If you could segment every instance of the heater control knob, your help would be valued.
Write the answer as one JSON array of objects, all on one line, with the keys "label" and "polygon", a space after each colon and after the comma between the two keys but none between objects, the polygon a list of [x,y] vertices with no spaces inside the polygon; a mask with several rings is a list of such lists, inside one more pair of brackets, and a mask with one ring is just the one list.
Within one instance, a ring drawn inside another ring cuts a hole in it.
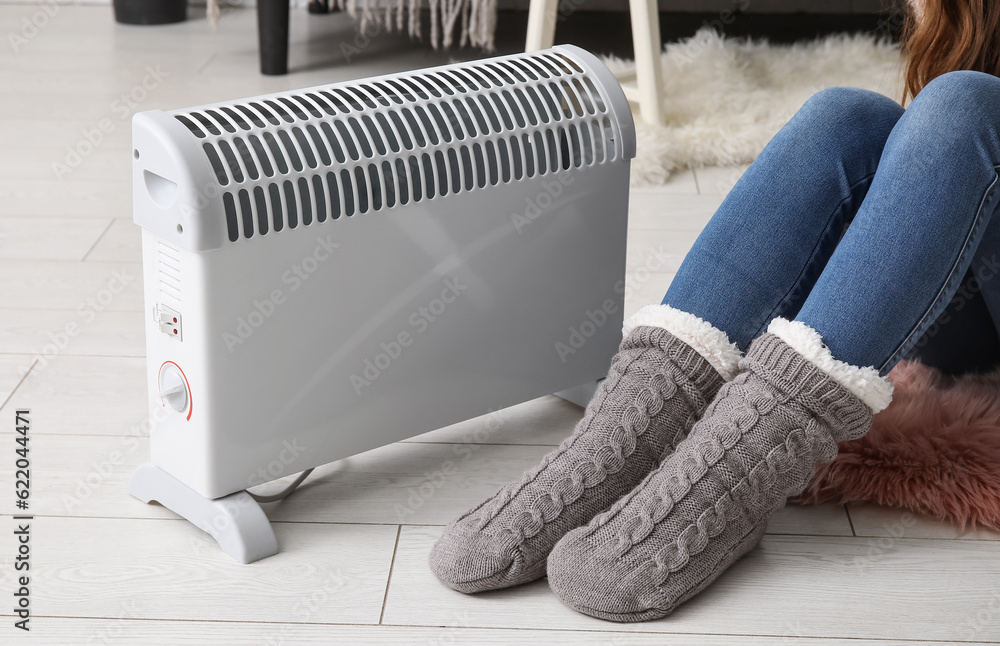
[{"label": "heater control knob", "polygon": [[186,379],[180,369],[174,363],[165,363],[159,372],[159,396],[166,406],[178,412],[183,412],[188,408],[189,396]]}]

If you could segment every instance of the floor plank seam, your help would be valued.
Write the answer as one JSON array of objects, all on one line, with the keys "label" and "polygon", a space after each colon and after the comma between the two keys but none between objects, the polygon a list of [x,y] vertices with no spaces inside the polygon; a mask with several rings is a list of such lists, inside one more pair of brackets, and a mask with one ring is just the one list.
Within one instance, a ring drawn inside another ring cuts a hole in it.
[{"label": "floor plank seam", "polygon": [[0,411],[2,411],[11,400],[20,387],[25,381],[39,361],[35,359],[28,368],[14,387],[7,397],[0,406]]},{"label": "floor plank seam", "polygon": [[394,548],[390,564],[380,615],[378,624],[382,625],[386,607],[396,557],[398,550],[399,541],[401,533],[402,525],[398,525],[395,539]]},{"label": "floor plank seam", "polygon": [[[68,315],[78,315],[80,310],[62,307],[10,307],[0,306],[0,311],[15,312],[36,312],[59,313]],[[97,314],[106,315],[120,315],[125,314],[131,316],[142,315],[144,309],[140,306],[135,306],[125,309],[103,309]],[[31,354],[26,350],[17,351],[5,350],[1,354]],[[80,355],[71,355],[67,353],[60,353],[60,356],[82,356]],[[130,332],[135,332],[130,326]],[[106,355],[109,356],[118,356],[116,355]]]},{"label": "floor plank seam", "polygon": [[[448,523],[406,523],[401,525],[393,522],[379,522],[270,519],[271,524],[292,525],[321,525],[386,527],[390,526],[422,528],[444,528]],[[94,520],[155,521],[189,522],[182,518],[176,517],[115,516],[97,515],[72,515],[35,513],[34,518]],[[858,535],[809,533],[765,532],[766,536],[775,538],[828,539],[869,539],[888,538],[882,535]],[[930,541],[946,543],[973,544],[992,544],[1000,542],[1000,538],[924,537],[902,537],[894,540],[901,541]],[[0,518],[11,518],[13,514],[0,512]]]},{"label": "floor plank seam", "polygon": [[846,502],[843,506],[845,512],[853,535],[857,537],[858,535],[855,529],[852,517],[851,518],[850,510]]},{"label": "floor plank seam", "polygon": [[[146,355],[140,355],[118,354],[114,355],[102,354],[79,354],[61,353],[57,356],[64,357],[91,358],[114,358],[137,359],[144,359]],[[14,352],[0,351],[0,356],[21,356],[30,355],[30,352]],[[0,308],[1,312],[5,308]]]},{"label": "floor plank seam", "polygon": [[[761,633],[720,633],[706,632],[646,631],[605,630],[585,628],[506,627],[484,626],[451,626],[412,624],[381,624],[324,622],[254,621],[214,619],[199,619],[140,617],[108,617],[77,615],[57,615],[33,614],[32,618],[122,621],[204,624],[283,625],[316,626],[407,628],[430,630],[441,628],[474,631],[488,630],[493,631],[562,633],[581,633],[627,635],[633,637],[654,636],[659,635],[689,637],[709,637],[728,638],[735,637],[758,638],[774,638],[794,640],[806,640],[876,642],[884,642],[896,644],[943,644],[942,640],[906,639],[871,637],[850,637],[799,635],[790,636]],[[956,641],[950,643],[963,644],[996,644],[1000,641],[991,640],[983,641]],[[15,615],[0,613],[0,617],[7,618]]]},{"label": "floor plank seam", "polygon": [[80,260],[80,262],[84,262],[90,254],[96,247],[114,224],[114,219],[111,219],[94,242]]},{"label": "floor plank seam", "polygon": [[202,75],[203,71],[213,62],[216,57],[215,52],[210,52],[208,57],[198,68],[195,72],[196,75]]}]

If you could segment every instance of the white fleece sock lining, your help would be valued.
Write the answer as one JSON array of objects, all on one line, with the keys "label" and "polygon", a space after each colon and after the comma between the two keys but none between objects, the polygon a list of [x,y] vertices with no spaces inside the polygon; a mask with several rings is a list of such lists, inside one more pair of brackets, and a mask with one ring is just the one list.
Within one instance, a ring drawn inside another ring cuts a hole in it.
[{"label": "white fleece sock lining", "polygon": [[858,367],[835,359],[829,349],[825,346],[819,333],[802,322],[776,318],[769,324],[768,332],[777,336],[815,366],[824,372],[864,402],[876,414],[886,408],[892,400],[893,386],[887,378],[880,376],[875,367]]},{"label": "white fleece sock lining", "polygon": [[697,316],[666,305],[656,304],[645,306],[624,321],[623,336],[628,336],[636,327],[647,326],[663,328],[693,348],[703,357],[729,382],[738,372],[738,362],[742,355],[736,345],[730,342],[726,333]]}]

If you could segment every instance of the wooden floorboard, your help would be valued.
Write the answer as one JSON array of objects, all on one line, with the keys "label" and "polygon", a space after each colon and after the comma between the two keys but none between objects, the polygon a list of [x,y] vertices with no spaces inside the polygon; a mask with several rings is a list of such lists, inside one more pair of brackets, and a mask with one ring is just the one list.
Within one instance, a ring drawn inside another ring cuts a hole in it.
[{"label": "wooden floorboard", "polygon": [[[32,521],[33,578],[32,599],[39,614],[54,616],[113,618],[125,616],[148,619],[259,621],[264,619],[310,623],[377,624],[380,614],[398,527],[385,525],[274,524],[281,553],[250,566],[237,563],[221,552],[211,538],[185,521],[165,519],[52,518],[39,516]],[[1,547],[10,555],[14,537],[5,530]],[[12,582],[8,578],[2,587],[9,590]],[[7,578],[13,569],[5,568]]]},{"label": "wooden floorboard", "polygon": [[[617,630],[632,632],[658,631],[697,634],[764,635],[780,638],[820,637],[850,639],[875,638],[887,640],[1000,640],[1000,617],[996,611],[1000,565],[996,543],[901,539],[880,553],[870,553],[866,541],[842,537],[769,536],[710,587],[664,620],[617,626]],[[437,584],[426,563],[431,546],[442,531],[439,527],[403,527],[383,622],[387,624],[445,625],[463,616],[474,626],[593,630],[607,629],[607,623],[572,611],[558,600],[543,580],[522,587],[472,596],[464,595]]]},{"label": "wooden floorboard", "polygon": [[[94,643],[112,646],[178,646],[218,646],[223,643],[234,646],[259,646],[272,643],[284,646],[328,646],[332,644],[380,645],[519,646],[538,644],[557,646],[732,646],[773,646],[784,643],[805,646],[943,646],[954,642],[923,641],[790,638],[783,642],[767,636],[698,635],[609,633],[604,631],[582,631],[473,628],[464,624],[461,616],[453,624],[437,627],[399,626],[359,626],[276,623],[140,620],[125,616],[115,619],[61,618],[37,617],[30,643],[42,646],[64,646],[71,643]],[[969,646],[980,646],[986,642],[969,642]]]}]

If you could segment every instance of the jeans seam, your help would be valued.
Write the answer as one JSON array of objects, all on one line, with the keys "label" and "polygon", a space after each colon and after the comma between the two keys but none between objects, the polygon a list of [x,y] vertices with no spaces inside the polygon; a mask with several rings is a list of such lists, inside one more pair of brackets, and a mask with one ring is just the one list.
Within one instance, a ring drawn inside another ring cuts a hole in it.
[{"label": "jeans seam", "polygon": [[987,204],[991,199],[1000,183],[1000,164],[994,167],[995,176],[985,191],[967,235],[944,282],[924,313],[896,349],[879,368],[879,374],[885,374],[886,368],[897,363],[904,353],[904,348],[907,352],[926,330],[922,329],[930,318],[932,324],[941,313],[937,311],[932,320],[931,315],[935,312],[944,294],[957,275],[966,273],[957,271],[970,254],[971,241],[983,227],[983,213]]},{"label": "jeans seam", "polygon": [[767,316],[753,336],[755,338],[760,335],[769,323],[776,317],[777,313],[783,306],[788,298],[801,283],[807,270],[813,266],[820,246],[826,238],[830,230],[831,223],[835,216],[841,209],[844,203],[853,197],[853,191],[855,187],[866,181],[871,181],[877,171],[873,172],[857,180],[849,185],[849,192],[834,208],[828,217],[827,222],[813,248],[809,257],[790,287],[779,300],[777,304]]}]

